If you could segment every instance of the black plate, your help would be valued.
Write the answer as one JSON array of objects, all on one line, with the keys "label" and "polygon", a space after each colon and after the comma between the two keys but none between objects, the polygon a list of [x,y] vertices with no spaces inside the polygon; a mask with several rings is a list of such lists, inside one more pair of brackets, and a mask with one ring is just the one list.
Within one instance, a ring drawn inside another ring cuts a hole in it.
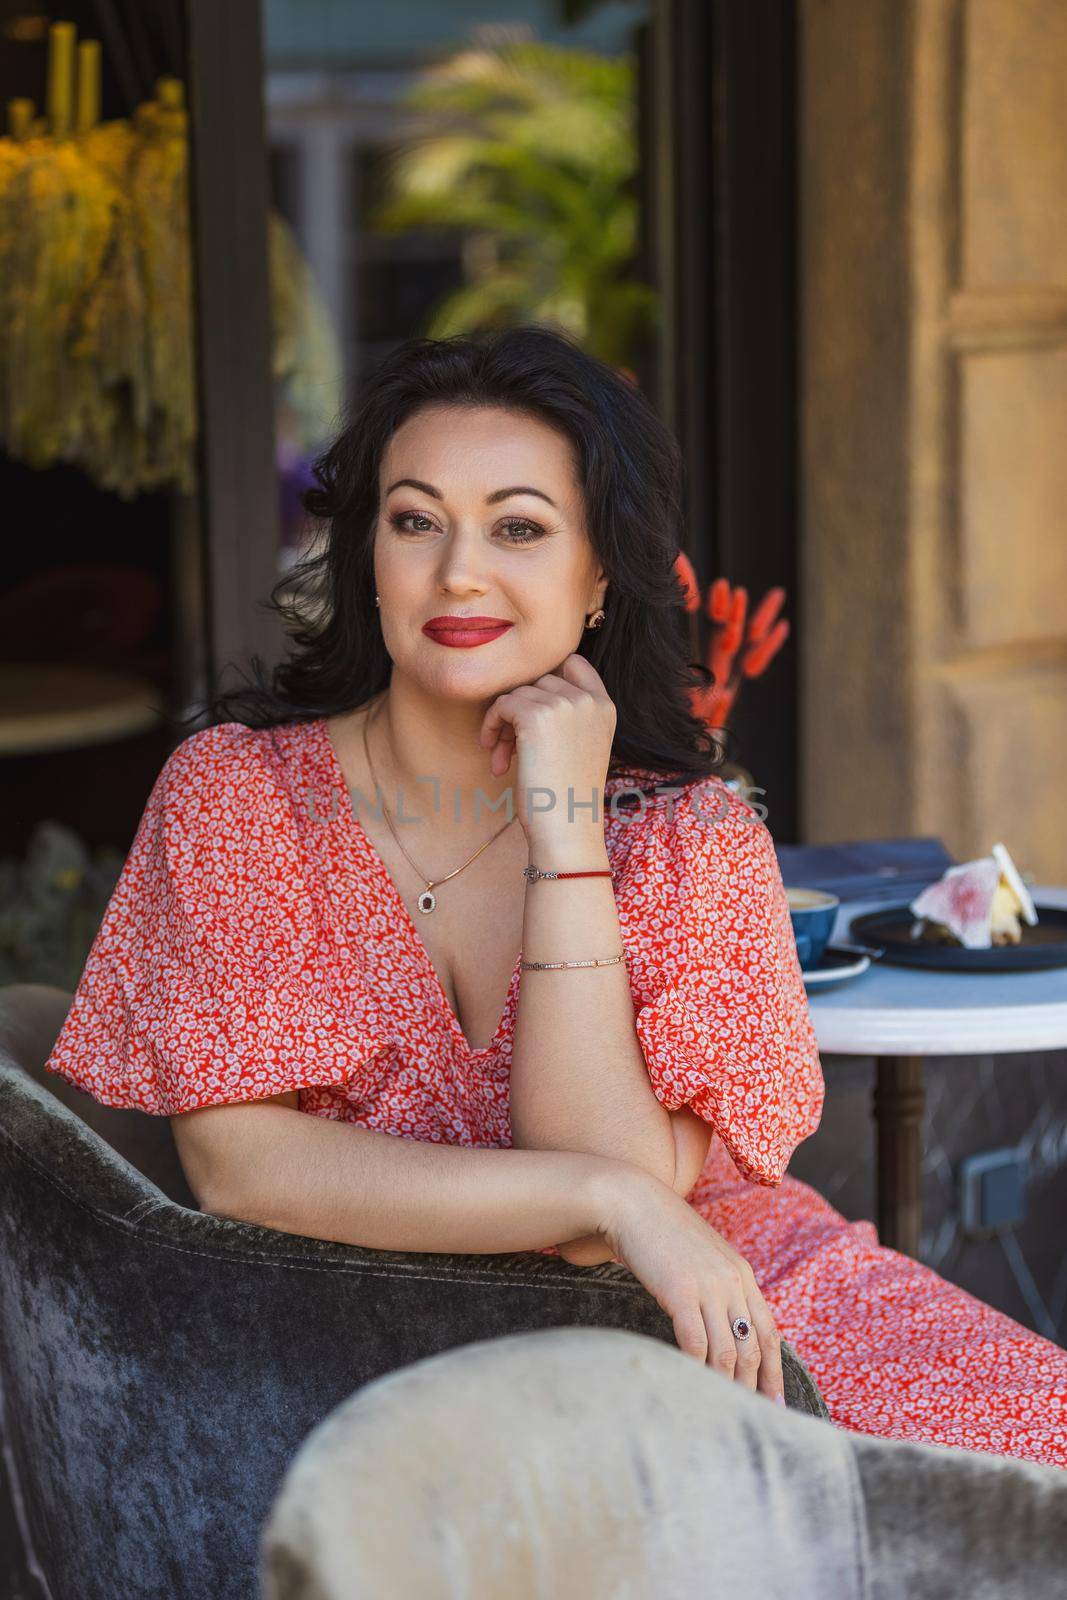
[{"label": "black plate", "polygon": [[984,949],[970,949],[954,945],[941,945],[910,939],[910,929],[917,920],[906,905],[885,908],[861,916],[851,921],[848,938],[879,950],[885,963],[941,970],[974,971],[1015,971],[1067,967],[1067,909],[1034,904],[1040,921],[1034,926],[1021,922],[1021,943]]},{"label": "black plate", "polygon": [[838,968],[847,968],[855,965],[861,954],[872,954],[874,953],[851,948],[841,949],[831,944],[826,946],[822,955],[814,967],[803,969],[806,975],[814,972],[820,974]]}]

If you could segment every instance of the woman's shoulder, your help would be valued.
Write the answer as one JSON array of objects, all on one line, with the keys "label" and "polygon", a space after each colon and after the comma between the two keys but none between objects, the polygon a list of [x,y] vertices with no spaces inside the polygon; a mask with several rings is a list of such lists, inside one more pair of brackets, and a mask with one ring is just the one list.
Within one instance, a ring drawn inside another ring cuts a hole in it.
[{"label": "woman's shoulder", "polygon": [[691,776],[684,774],[670,775],[640,766],[612,766],[605,784],[605,814],[610,817],[627,817],[656,819],[687,836],[695,831],[725,821],[731,829],[746,826],[765,826],[757,806],[719,774],[713,773]]},{"label": "woman's shoulder", "polygon": [[215,724],[192,733],[179,742],[167,757],[159,777],[170,807],[197,809],[203,805],[211,809],[238,799],[245,814],[254,814],[256,808],[288,793],[299,780],[309,745],[309,723],[294,722],[258,727],[232,721]]},{"label": "woman's shoulder", "polygon": [[260,875],[284,868],[300,853],[299,809],[305,781],[301,758],[304,747],[301,737],[294,738],[290,724],[258,728],[227,721],[201,729],[184,738],[171,752],[159,773],[147,811],[158,816],[169,855],[198,858],[200,872],[211,869],[224,873],[242,865]]},{"label": "woman's shoulder", "polygon": [[196,731],[183,738],[169,754],[162,770],[174,791],[184,785],[203,786],[220,777],[225,779],[243,775],[251,775],[262,770],[271,728],[253,728],[238,722],[222,722]]},{"label": "woman's shoulder", "polygon": [[668,874],[683,883],[711,873],[740,880],[769,870],[775,849],[760,806],[718,774],[671,777],[644,769],[631,767],[613,772],[606,785],[606,813],[632,842],[640,841],[643,855],[654,855]]}]

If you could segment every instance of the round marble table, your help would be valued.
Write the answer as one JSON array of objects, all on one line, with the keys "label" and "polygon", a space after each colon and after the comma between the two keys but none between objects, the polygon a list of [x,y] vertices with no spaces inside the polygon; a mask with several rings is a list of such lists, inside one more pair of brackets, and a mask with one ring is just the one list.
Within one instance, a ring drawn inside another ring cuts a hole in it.
[{"label": "round marble table", "polygon": [[[889,965],[873,957],[869,968],[857,978],[826,990],[809,990],[809,1006],[821,1053],[875,1056],[877,1068],[872,1108],[876,1126],[878,1232],[883,1245],[917,1256],[921,1221],[921,1173],[924,1057],[1067,1049],[1067,968],[1011,973],[962,973]],[[851,942],[851,921],[886,903],[850,901],[839,909],[830,942]],[[1030,886],[1035,903],[1067,908],[1067,888],[1050,886]]]},{"label": "round marble table", "polygon": [[0,757],[32,755],[113,742],[146,732],[159,725],[161,692],[155,683],[131,673],[79,664],[43,662],[0,662]]}]

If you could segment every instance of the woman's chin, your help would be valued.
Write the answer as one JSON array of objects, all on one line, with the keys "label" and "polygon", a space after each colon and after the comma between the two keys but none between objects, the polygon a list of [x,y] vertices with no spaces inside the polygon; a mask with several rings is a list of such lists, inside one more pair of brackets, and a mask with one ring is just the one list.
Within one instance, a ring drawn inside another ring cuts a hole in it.
[{"label": "woman's chin", "polygon": [[465,649],[444,647],[430,642],[418,650],[415,660],[406,671],[428,694],[442,699],[474,703],[487,703],[512,689],[532,683],[540,676],[559,671],[561,662],[550,656],[534,660],[510,641],[503,648],[503,637],[486,645]]},{"label": "woman's chin", "polygon": [[[430,696],[445,700],[468,703],[485,703],[525,680],[518,669],[509,673],[497,666],[459,660],[443,662],[420,663],[420,670],[412,675]],[[456,651],[457,657],[465,653]]]}]

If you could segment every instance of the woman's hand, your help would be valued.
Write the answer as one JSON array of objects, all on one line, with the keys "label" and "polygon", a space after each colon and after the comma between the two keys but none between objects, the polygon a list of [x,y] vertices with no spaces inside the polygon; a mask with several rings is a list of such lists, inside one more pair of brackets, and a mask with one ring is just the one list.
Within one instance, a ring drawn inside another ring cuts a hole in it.
[{"label": "woman's hand", "polygon": [[[606,1177],[600,1206],[604,1219],[599,1229],[615,1256],[632,1271],[672,1319],[678,1348],[753,1390],[785,1401],[780,1339],[770,1310],[745,1259],[679,1195],[651,1174],[635,1168]],[[730,1325],[738,1317],[745,1317],[753,1330],[747,1340],[737,1341]]]},{"label": "woman's hand", "polygon": [[[486,713],[479,736],[481,745],[489,751],[492,776],[503,777],[517,751],[517,814],[528,839],[534,831],[556,835],[568,822],[568,791],[572,789],[574,806],[585,805],[585,810],[576,810],[571,831],[581,832],[592,819],[598,829],[603,821],[603,791],[615,732],[617,712],[596,669],[582,655],[571,653],[557,671],[497,696]],[[547,795],[534,796],[535,808],[531,813],[530,802],[533,790],[547,791]],[[600,795],[599,815],[587,808]],[[551,795],[551,809],[544,809]]]}]

